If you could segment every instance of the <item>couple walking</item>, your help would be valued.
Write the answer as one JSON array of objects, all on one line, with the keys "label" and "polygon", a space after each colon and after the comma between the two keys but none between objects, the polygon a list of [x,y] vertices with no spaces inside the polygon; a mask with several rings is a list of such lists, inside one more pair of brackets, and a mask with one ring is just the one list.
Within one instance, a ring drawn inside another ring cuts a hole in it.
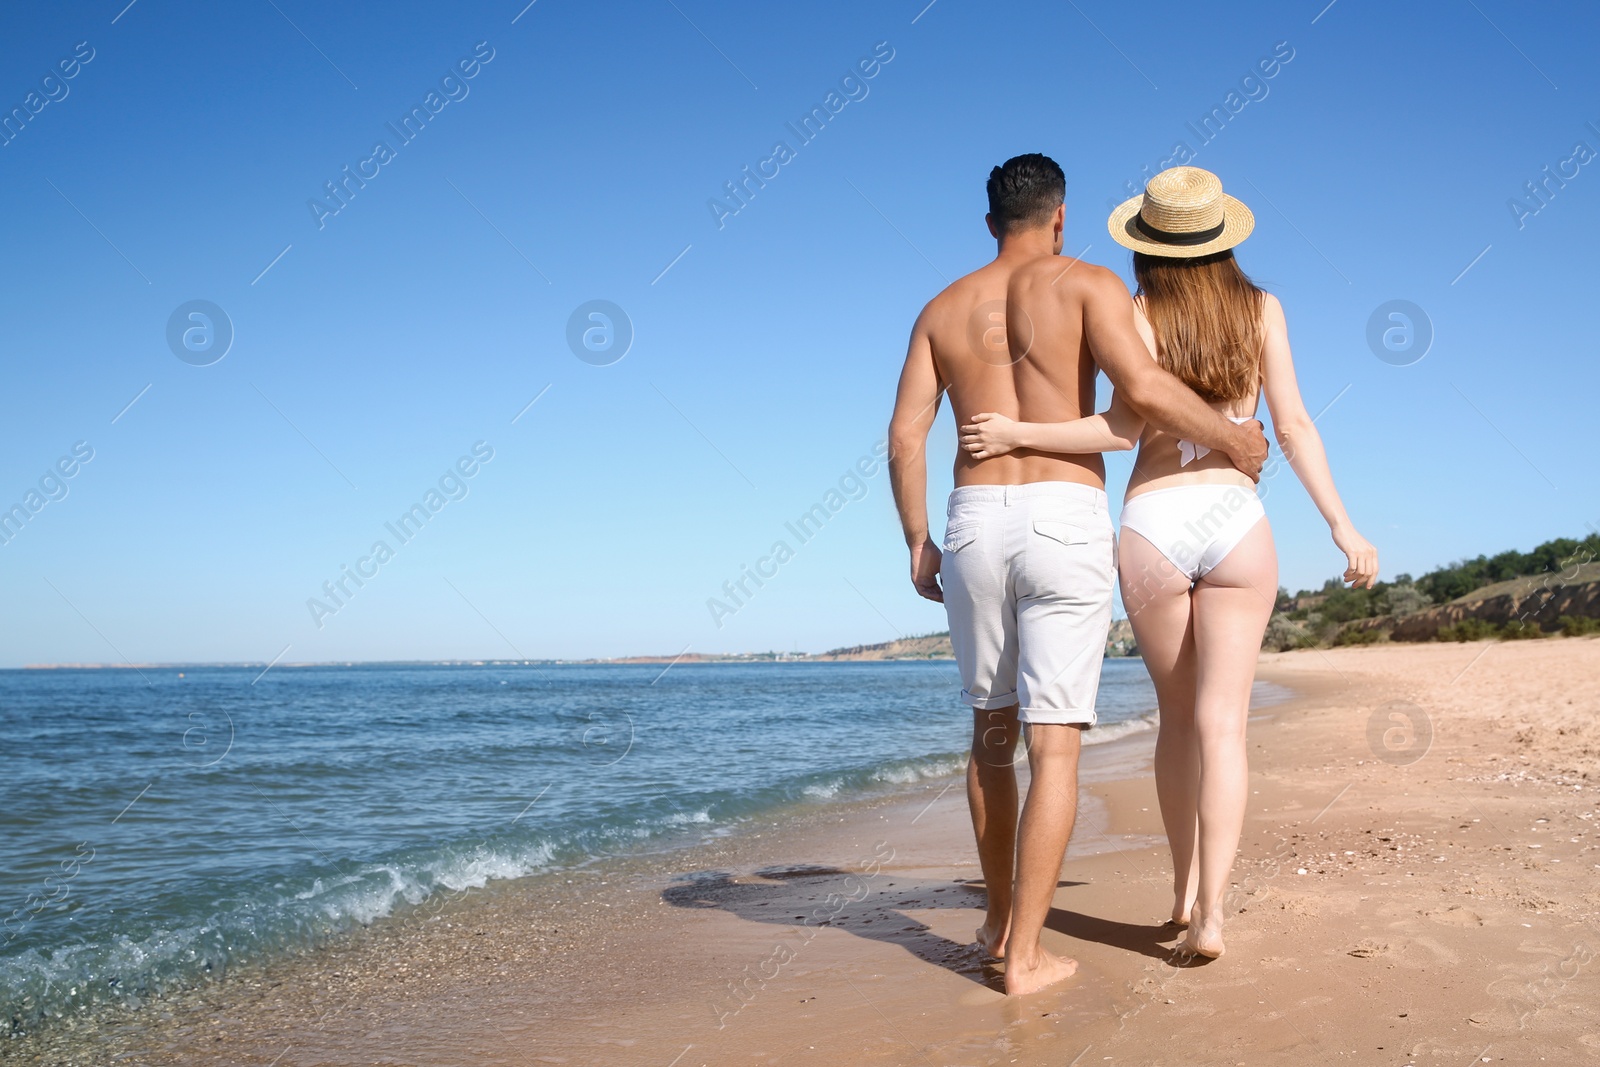
[{"label": "couple walking", "polygon": [[[927,305],[914,325],[890,428],[891,478],[918,594],[945,603],[965,701],[975,712],[967,791],[987,895],[987,919],[976,933],[983,950],[1006,961],[1006,992],[1023,995],[1071,976],[1077,963],[1044,950],[1040,940],[1076,815],[1077,767],[1083,731],[1096,724],[1096,694],[1117,581],[1161,710],[1154,773],[1174,869],[1172,924],[1186,928],[1181,951],[1215,958],[1223,953],[1223,899],[1243,824],[1247,793],[1245,727],[1256,659],[1278,590],[1272,535],[1254,486],[1269,451],[1256,406],[1265,397],[1278,442],[1347,557],[1346,581],[1369,586],[1377,579],[1377,552],[1351,525],[1333,483],[1321,441],[1298,391],[1282,307],[1241,272],[1232,251],[1253,228],[1253,216],[1209,171],[1183,166],[1162,172],[1108,219],[1112,237],[1134,251],[1135,298],[1108,269],[1062,256],[1065,178],[1054,160],[1031,153],[1008,160],[989,175],[987,223],[999,246],[995,260],[950,285]],[[947,390],[961,435],[942,551],[930,537],[926,503],[926,439]],[[1139,449],[1115,536],[1109,516],[1102,451]],[[1021,811],[1013,763],[1024,724],[1031,782]],[[1095,377],[1103,370],[1115,388],[1108,410],[1094,415]]]}]

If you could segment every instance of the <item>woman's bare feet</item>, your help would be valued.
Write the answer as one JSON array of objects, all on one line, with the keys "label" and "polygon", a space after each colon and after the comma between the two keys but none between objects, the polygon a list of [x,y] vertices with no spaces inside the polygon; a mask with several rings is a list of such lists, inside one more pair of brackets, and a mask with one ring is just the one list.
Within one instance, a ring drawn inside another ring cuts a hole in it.
[{"label": "woman's bare feet", "polygon": [[1190,923],[1195,903],[1195,897],[1185,892],[1183,895],[1175,895],[1174,904],[1169,923],[1182,927],[1187,927]]},{"label": "woman's bare feet", "polygon": [[1004,978],[1006,995],[1017,996],[1033,993],[1072,976],[1076,972],[1078,963],[1070,958],[1056,956],[1040,947],[1027,963],[1016,957],[1007,960]]},{"label": "woman's bare feet", "polygon": [[1197,908],[1181,947],[1185,951],[1212,959],[1220,958],[1225,950],[1222,934],[1222,919],[1220,913],[1212,917],[1200,916]]},{"label": "woman's bare feet", "polygon": [[1007,942],[1009,932],[1008,928],[1002,928],[997,932],[987,923],[976,929],[975,934],[976,941],[980,948],[991,957],[997,959],[1005,959]]}]

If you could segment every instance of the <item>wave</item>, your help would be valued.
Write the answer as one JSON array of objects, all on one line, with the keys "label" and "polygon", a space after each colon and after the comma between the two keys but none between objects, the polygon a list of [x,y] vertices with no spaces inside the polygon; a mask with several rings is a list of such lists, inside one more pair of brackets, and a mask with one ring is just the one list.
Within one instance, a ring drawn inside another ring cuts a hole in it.
[{"label": "wave", "polygon": [[935,754],[908,759],[896,760],[843,773],[825,775],[800,785],[795,799],[830,800],[857,794],[862,795],[888,787],[914,785],[920,782],[947,777],[966,769],[967,753]]},{"label": "wave", "polygon": [[623,811],[557,835],[496,833],[435,846],[410,847],[363,863],[324,855],[319,871],[258,872],[244,887],[194,883],[150,902],[142,914],[163,916],[164,921],[141,921],[132,914],[113,931],[90,934],[76,944],[24,947],[0,957],[0,1018],[10,1019],[14,1030],[26,1031],[70,1017],[85,1017],[106,1006],[137,1008],[148,999],[219,977],[243,963],[314,949],[335,935],[396,915],[435,913],[468,893],[496,882],[579,866],[602,856],[635,853],[651,839],[723,836],[782,797],[769,797],[750,803],[731,795],[666,811]]},{"label": "wave", "polygon": [[551,867],[573,850],[552,838],[519,842],[483,840],[400,854],[381,861],[335,864],[335,873],[257,878],[250,889],[219,897],[212,888],[209,910],[172,906],[171,911],[189,911],[160,923],[130,921],[128,927],[111,934],[49,949],[29,947],[0,958],[0,1012],[24,1029],[69,1016],[81,1016],[107,1004],[137,1008],[145,999],[223,975],[231,966],[269,954],[306,950],[343,931],[372,923],[402,910],[441,904],[497,879],[519,878]]},{"label": "wave", "polygon": [[1137,733],[1145,732],[1158,728],[1158,716],[1153,712],[1147,716],[1100,724],[1085,732],[1082,741],[1084,747],[1109,743]]}]

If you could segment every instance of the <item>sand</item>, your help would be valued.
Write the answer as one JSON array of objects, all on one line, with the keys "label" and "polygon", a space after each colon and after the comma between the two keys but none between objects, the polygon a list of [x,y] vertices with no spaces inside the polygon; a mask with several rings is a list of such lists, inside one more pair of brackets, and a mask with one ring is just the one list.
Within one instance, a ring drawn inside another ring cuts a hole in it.
[{"label": "sand", "polygon": [[672,854],[600,862],[580,872],[503,884],[364,929],[313,955],[237,972],[203,990],[155,1002],[92,1034],[53,1033],[0,1047],[8,1062],[180,1064],[630,1064],[678,1067],[719,1064],[1355,1064],[1600,1063],[1600,695],[1600,638],[1503,643],[1391,645],[1263,655],[1259,676],[1296,690],[1292,702],[1257,711],[1250,726],[1252,792],[1223,960],[1175,967],[1168,864],[1150,775],[1151,733],[1085,750],[1082,812],[1048,925],[1046,944],[1081,961],[1073,980],[1025,999],[1001,995],[998,972],[968,945],[983,901],[959,779],[865,802],[814,806]]}]

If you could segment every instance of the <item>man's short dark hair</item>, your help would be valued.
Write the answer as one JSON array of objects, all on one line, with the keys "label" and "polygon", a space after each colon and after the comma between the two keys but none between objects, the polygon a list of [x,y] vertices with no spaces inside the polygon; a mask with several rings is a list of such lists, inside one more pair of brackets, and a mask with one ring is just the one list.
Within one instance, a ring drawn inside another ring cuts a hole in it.
[{"label": "man's short dark hair", "polygon": [[1045,224],[1054,210],[1064,202],[1066,184],[1063,170],[1050,158],[1038,152],[1015,156],[992,170],[987,185],[989,211],[997,229],[1003,234],[1015,227],[1031,227]]}]

